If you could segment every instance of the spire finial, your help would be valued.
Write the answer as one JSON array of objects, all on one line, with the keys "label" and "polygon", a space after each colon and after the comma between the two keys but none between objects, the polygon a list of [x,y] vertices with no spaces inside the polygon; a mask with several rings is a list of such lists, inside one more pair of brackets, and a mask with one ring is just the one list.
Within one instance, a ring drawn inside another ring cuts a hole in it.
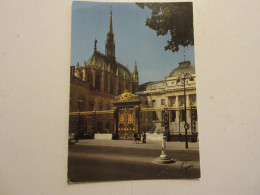
[{"label": "spire finial", "polygon": [[134,73],[138,72],[137,71],[137,67],[136,58],[135,60],[134,69]]},{"label": "spire finial", "polygon": [[112,20],[112,8],[111,6],[110,13],[110,17],[109,24],[109,28],[108,33],[112,33],[111,34],[113,33]]},{"label": "spire finial", "polygon": [[97,41],[95,37],[94,50],[95,52],[97,48]]},{"label": "spire finial", "polygon": [[111,8],[109,19],[109,26],[107,35],[107,39],[106,43],[105,52],[106,56],[108,56],[110,60],[114,61],[115,59],[115,47],[114,36],[113,32],[112,17],[112,10]]}]

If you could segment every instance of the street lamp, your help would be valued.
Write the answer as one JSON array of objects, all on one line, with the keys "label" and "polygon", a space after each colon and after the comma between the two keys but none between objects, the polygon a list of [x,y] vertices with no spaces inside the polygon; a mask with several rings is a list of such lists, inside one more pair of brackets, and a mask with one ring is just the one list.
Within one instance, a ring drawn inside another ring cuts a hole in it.
[{"label": "street lamp", "polygon": [[193,79],[193,78],[190,74],[186,72],[183,72],[179,74],[177,78],[177,81],[175,82],[179,83],[180,82],[184,84],[184,101],[185,117],[185,126],[184,124],[185,132],[185,145],[187,149],[188,147],[188,141],[187,130],[188,130],[190,126],[187,122],[187,116],[186,111],[187,113],[186,102],[186,90],[185,86],[186,80],[188,80],[192,81]]}]

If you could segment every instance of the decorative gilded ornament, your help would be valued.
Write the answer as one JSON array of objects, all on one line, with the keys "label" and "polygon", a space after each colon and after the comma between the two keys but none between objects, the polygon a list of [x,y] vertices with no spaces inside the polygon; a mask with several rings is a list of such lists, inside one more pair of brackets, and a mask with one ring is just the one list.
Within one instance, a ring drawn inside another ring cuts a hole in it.
[{"label": "decorative gilded ornament", "polygon": [[126,90],[125,89],[124,93],[121,94],[115,98],[116,100],[127,101],[137,98],[137,95],[135,95],[131,93]]}]

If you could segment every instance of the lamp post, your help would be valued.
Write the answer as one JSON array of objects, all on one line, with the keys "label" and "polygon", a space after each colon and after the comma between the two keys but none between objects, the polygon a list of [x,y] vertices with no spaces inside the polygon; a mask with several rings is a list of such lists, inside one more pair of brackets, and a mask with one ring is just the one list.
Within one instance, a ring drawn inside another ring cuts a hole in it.
[{"label": "lamp post", "polygon": [[188,130],[190,126],[187,122],[187,115],[186,100],[186,87],[185,89],[186,80],[188,80],[192,81],[193,79],[193,78],[190,74],[186,72],[183,72],[179,74],[177,78],[177,82],[176,80],[177,83],[181,82],[182,83],[183,81],[184,87],[184,101],[185,117],[185,126],[184,124],[185,132],[185,145],[187,149],[188,147],[188,141],[187,130]]}]

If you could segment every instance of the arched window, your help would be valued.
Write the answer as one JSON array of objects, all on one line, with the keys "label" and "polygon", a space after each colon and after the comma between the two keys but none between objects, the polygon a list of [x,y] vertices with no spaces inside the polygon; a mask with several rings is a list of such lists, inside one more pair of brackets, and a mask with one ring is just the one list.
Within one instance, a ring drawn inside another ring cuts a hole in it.
[{"label": "arched window", "polygon": [[112,78],[111,77],[110,84],[110,93],[113,94],[114,92],[114,82]]},{"label": "arched window", "polygon": [[92,85],[93,87],[93,77],[92,73],[88,72],[87,74],[87,78],[86,82]]},{"label": "arched window", "polygon": [[97,74],[95,80],[95,88],[98,90],[100,90],[100,76],[101,75]]}]

